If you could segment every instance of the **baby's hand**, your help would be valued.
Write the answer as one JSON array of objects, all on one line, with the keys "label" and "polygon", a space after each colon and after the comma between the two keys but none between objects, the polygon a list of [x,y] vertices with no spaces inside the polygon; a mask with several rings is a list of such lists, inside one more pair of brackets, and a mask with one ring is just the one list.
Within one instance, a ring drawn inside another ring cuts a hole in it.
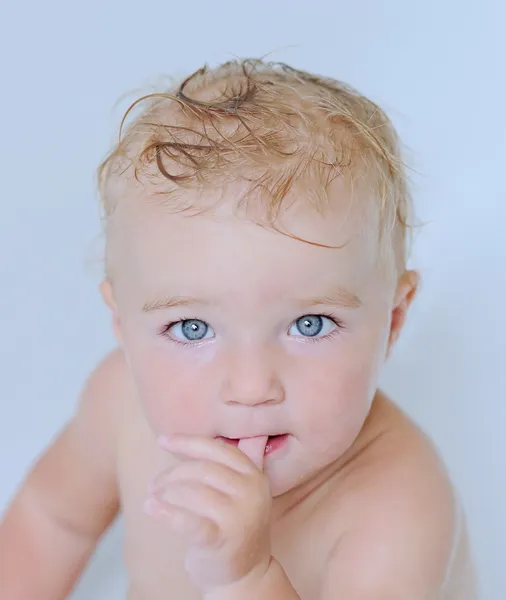
[{"label": "baby's hand", "polygon": [[175,532],[184,536],[189,544],[185,565],[194,583],[204,591],[233,584],[241,580],[260,580],[268,569],[271,557],[269,527],[272,500],[268,480],[262,473],[263,459],[267,436],[241,440],[238,447],[213,439],[178,435],[160,442],[163,448],[186,460],[171,470],[162,473],[153,482],[151,495],[146,504],[146,511],[168,525]]}]

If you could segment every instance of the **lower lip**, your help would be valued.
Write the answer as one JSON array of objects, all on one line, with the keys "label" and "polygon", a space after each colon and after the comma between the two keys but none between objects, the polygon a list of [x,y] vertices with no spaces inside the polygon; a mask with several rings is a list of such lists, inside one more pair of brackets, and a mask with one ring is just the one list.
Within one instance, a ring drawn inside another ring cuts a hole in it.
[{"label": "lower lip", "polygon": [[267,442],[264,454],[266,456],[271,454],[283,447],[287,442],[288,438],[288,434],[278,435],[279,436],[269,437]]},{"label": "lower lip", "polygon": [[[276,436],[273,437],[269,437],[265,447],[264,456],[270,455],[272,453],[284,446],[288,438],[288,434],[284,434]],[[239,439],[233,439],[220,436],[218,439],[220,439],[226,443],[236,446],[238,447]]]}]

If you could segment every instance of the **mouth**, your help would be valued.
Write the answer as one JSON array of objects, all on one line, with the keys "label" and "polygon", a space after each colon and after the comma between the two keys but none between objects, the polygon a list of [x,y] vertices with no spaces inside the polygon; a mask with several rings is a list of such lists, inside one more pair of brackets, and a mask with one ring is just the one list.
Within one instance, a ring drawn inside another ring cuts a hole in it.
[{"label": "mouth", "polygon": [[[288,439],[289,434],[278,434],[276,435],[269,436],[265,447],[264,456],[266,456],[272,453],[276,450],[280,448],[285,444]],[[226,443],[233,445],[237,447],[241,438],[230,438],[222,436],[218,436],[218,438]]]}]

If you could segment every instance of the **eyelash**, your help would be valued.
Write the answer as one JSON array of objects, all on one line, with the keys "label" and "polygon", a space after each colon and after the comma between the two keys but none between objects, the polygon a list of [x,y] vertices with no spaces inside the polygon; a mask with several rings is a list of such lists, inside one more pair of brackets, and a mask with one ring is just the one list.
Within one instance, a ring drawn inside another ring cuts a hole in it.
[{"label": "eyelash", "polygon": [[305,343],[316,343],[330,339],[339,334],[345,330],[345,325],[336,317],[331,314],[327,313],[318,313],[314,316],[324,317],[328,319],[333,322],[336,327],[323,336],[307,337],[301,336]]},{"label": "eyelash", "polygon": [[200,341],[194,342],[189,341],[187,342],[183,342],[174,338],[170,337],[168,333],[171,327],[179,323],[186,321],[192,320],[196,320],[203,321],[199,317],[193,316],[189,316],[184,318],[173,321],[164,326],[160,332],[160,335],[171,342],[181,347],[186,347],[190,346],[194,347],[199,345],[203,342]]},{"label": "eyelash", "polygon": [[[304,342],[317,343],[331,338],[345,330],[346,326],[336,317],[328,313],[315,313],[315,316],[325,317],[326,318],[333,322],[336,327],[323,336],[307,337],[301,336],[304,340]],[[160,332],[161,336],[167,339],[171,342],[181,347],[186,347],[190,346],[193,347],[201,345],[204,341],[190,342],[192,341],[183,342],[169,336],[168,333],[172,327],[178,323],[190,320],[196,320],[203,321],[199,317],[189,316],[184,318],[173,321],[164,326]],[[300,319],[306,315],[301,315]],[[295,322],[299,319],[295,319]]]}]

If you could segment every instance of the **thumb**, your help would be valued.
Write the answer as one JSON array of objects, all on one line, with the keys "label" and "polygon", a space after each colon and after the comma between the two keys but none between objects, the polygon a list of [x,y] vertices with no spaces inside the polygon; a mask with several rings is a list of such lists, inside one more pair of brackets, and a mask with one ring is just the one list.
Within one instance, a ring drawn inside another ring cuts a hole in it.
[{"label": "thumb", "polygon": [[267,444],[268,436],[257,436],[259,437],[247,438],[242,438],[239,442],[238,447],[257,467],[261,471],[263,471],[264,455],[266,444]]}]

